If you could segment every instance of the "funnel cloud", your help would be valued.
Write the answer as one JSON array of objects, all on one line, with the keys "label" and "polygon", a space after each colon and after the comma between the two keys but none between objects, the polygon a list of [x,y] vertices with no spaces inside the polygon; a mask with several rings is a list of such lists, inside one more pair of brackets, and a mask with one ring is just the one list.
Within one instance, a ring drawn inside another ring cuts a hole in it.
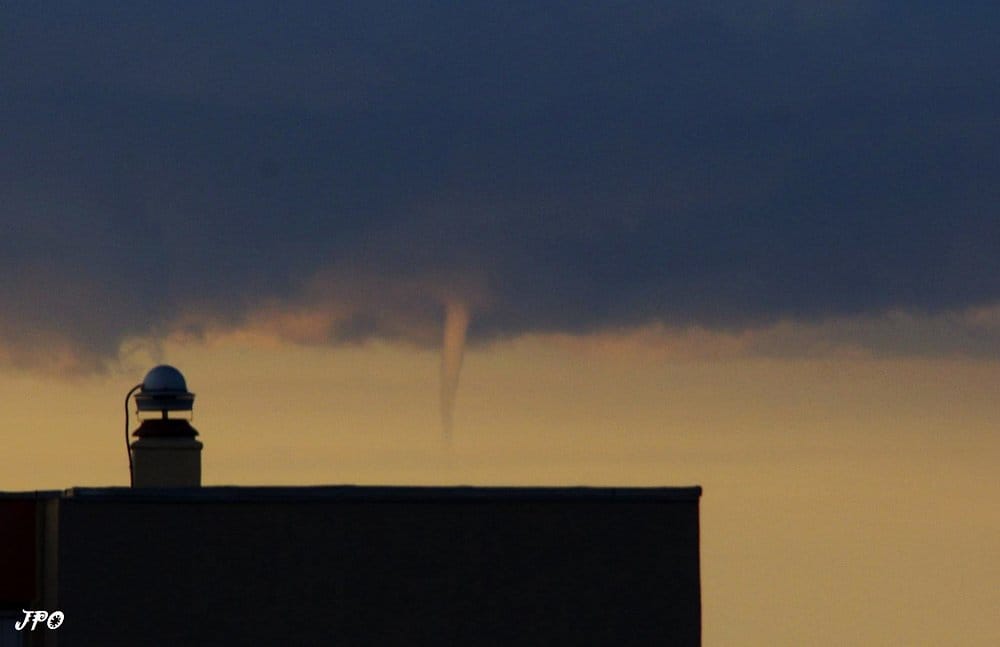
[{"label": "funnel cloud", "polygon": [[446,305],[443,329],[441,358],[440,407],[443,439],[447,442],[452,441],[454,410],[470,318],[470,312],[464,304],[456,302],[450,302]]}]

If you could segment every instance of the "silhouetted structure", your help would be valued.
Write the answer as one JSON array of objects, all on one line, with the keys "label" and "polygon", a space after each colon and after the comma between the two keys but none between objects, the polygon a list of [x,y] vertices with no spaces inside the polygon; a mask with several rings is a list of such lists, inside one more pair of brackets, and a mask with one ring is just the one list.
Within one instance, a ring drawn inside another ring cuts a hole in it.
[{"label": "silhouetted structure", "polygon": [[[485,488],[463,487],[200,487],[202,446],[188,420],[169,417],[170,412],[191,412],[194,399],[180,370],[161,364],[132,389],[138,410],[161,415],[141,422],[129,447],[132,488],[75,488],[62,492],[0,493],[0,646],[65,647],[100,645],[584,645],[700,645],[699,488]],[[26,609],[62,613],[62,624],[55,629],[15,630]]]},{"label": "silhouetted structure", "polygon": [[[550,645],[591,644],[700,645],[699,488],[507,488],[333,487],[275,488],[109,488],[0,494],[0,605],[8,615],[0,629],[0,645],[286,645],[355,644]],[[13,621],[23,617],[22,609],[62,610],[66,618],[59,629],[13,632]]]}]

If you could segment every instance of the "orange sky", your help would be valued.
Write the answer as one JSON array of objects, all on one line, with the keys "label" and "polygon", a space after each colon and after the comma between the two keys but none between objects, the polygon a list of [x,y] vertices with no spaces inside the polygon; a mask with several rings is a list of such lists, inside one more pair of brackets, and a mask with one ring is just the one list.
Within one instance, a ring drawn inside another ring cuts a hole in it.
[{"label": "orange sky", "polygon": [[[296,347],[251,334],[230,335],[205,342],[170,340],[161,358],[181,368],[197,396],[194,421],[205,444],[203,467],[205,484],[470,484],[701,485],[704,624],[705,645],[995,644],[1000,636],[997,547],[1000,543],[1000,486],[997,479],[1000,363],[984,361],[841,358],[766,359],[730,354],[686,357],[651,351],[648,333],[578,339],[528,338],[468,352],[464,364],[451,447],[442,442],[438,406],[438,354],[380,344],[349,348]],[[9,372],[0,375],[6,444],[0,488],[7,490],[126,484],[122,397],[155,361],[139,352],[110,375],[63,380]]]}]

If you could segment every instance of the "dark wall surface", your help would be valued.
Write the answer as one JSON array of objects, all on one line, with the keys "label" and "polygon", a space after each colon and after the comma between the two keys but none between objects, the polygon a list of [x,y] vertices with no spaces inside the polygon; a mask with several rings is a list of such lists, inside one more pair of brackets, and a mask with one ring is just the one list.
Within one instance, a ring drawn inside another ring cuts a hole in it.
[{"label": "dark wall surface", "polygon": [[119,645],[507,644],[621,644],[696,645],[700,643],[698,490],[568,490],[360,488],[327,488],[327,496],[309,495],[310,489],[206,489],[162,496],[123,490],[81,492],[59,501],[58,605],[67,618],[58,632],[58,645]]},{"label": "dark wall surface", "polygon": [[17,499],[0,497],[0,610],[11,610],[18,611],[36,597],[36,503],[32,498]]}]

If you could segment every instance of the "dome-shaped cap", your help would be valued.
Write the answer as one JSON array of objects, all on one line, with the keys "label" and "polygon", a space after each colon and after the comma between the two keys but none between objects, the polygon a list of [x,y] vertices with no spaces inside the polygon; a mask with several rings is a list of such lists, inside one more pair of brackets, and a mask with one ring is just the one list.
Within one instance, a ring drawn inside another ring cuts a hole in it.
[{"label": "dome-shaped cap", "polygon": [[187,388],[185,379],[179,370],[170,365],[158,365],[148,372],[142,382],[142,392],[168,392],[187,393]]},{"label": "dome-shaped cap", "polygon": [[144,378],[140,392],[135,397],[138,411],[190,411],[193,407],[194,394],[188,392],[186,382],[180,371],[170,365],[159,365],[150,370]]}]

